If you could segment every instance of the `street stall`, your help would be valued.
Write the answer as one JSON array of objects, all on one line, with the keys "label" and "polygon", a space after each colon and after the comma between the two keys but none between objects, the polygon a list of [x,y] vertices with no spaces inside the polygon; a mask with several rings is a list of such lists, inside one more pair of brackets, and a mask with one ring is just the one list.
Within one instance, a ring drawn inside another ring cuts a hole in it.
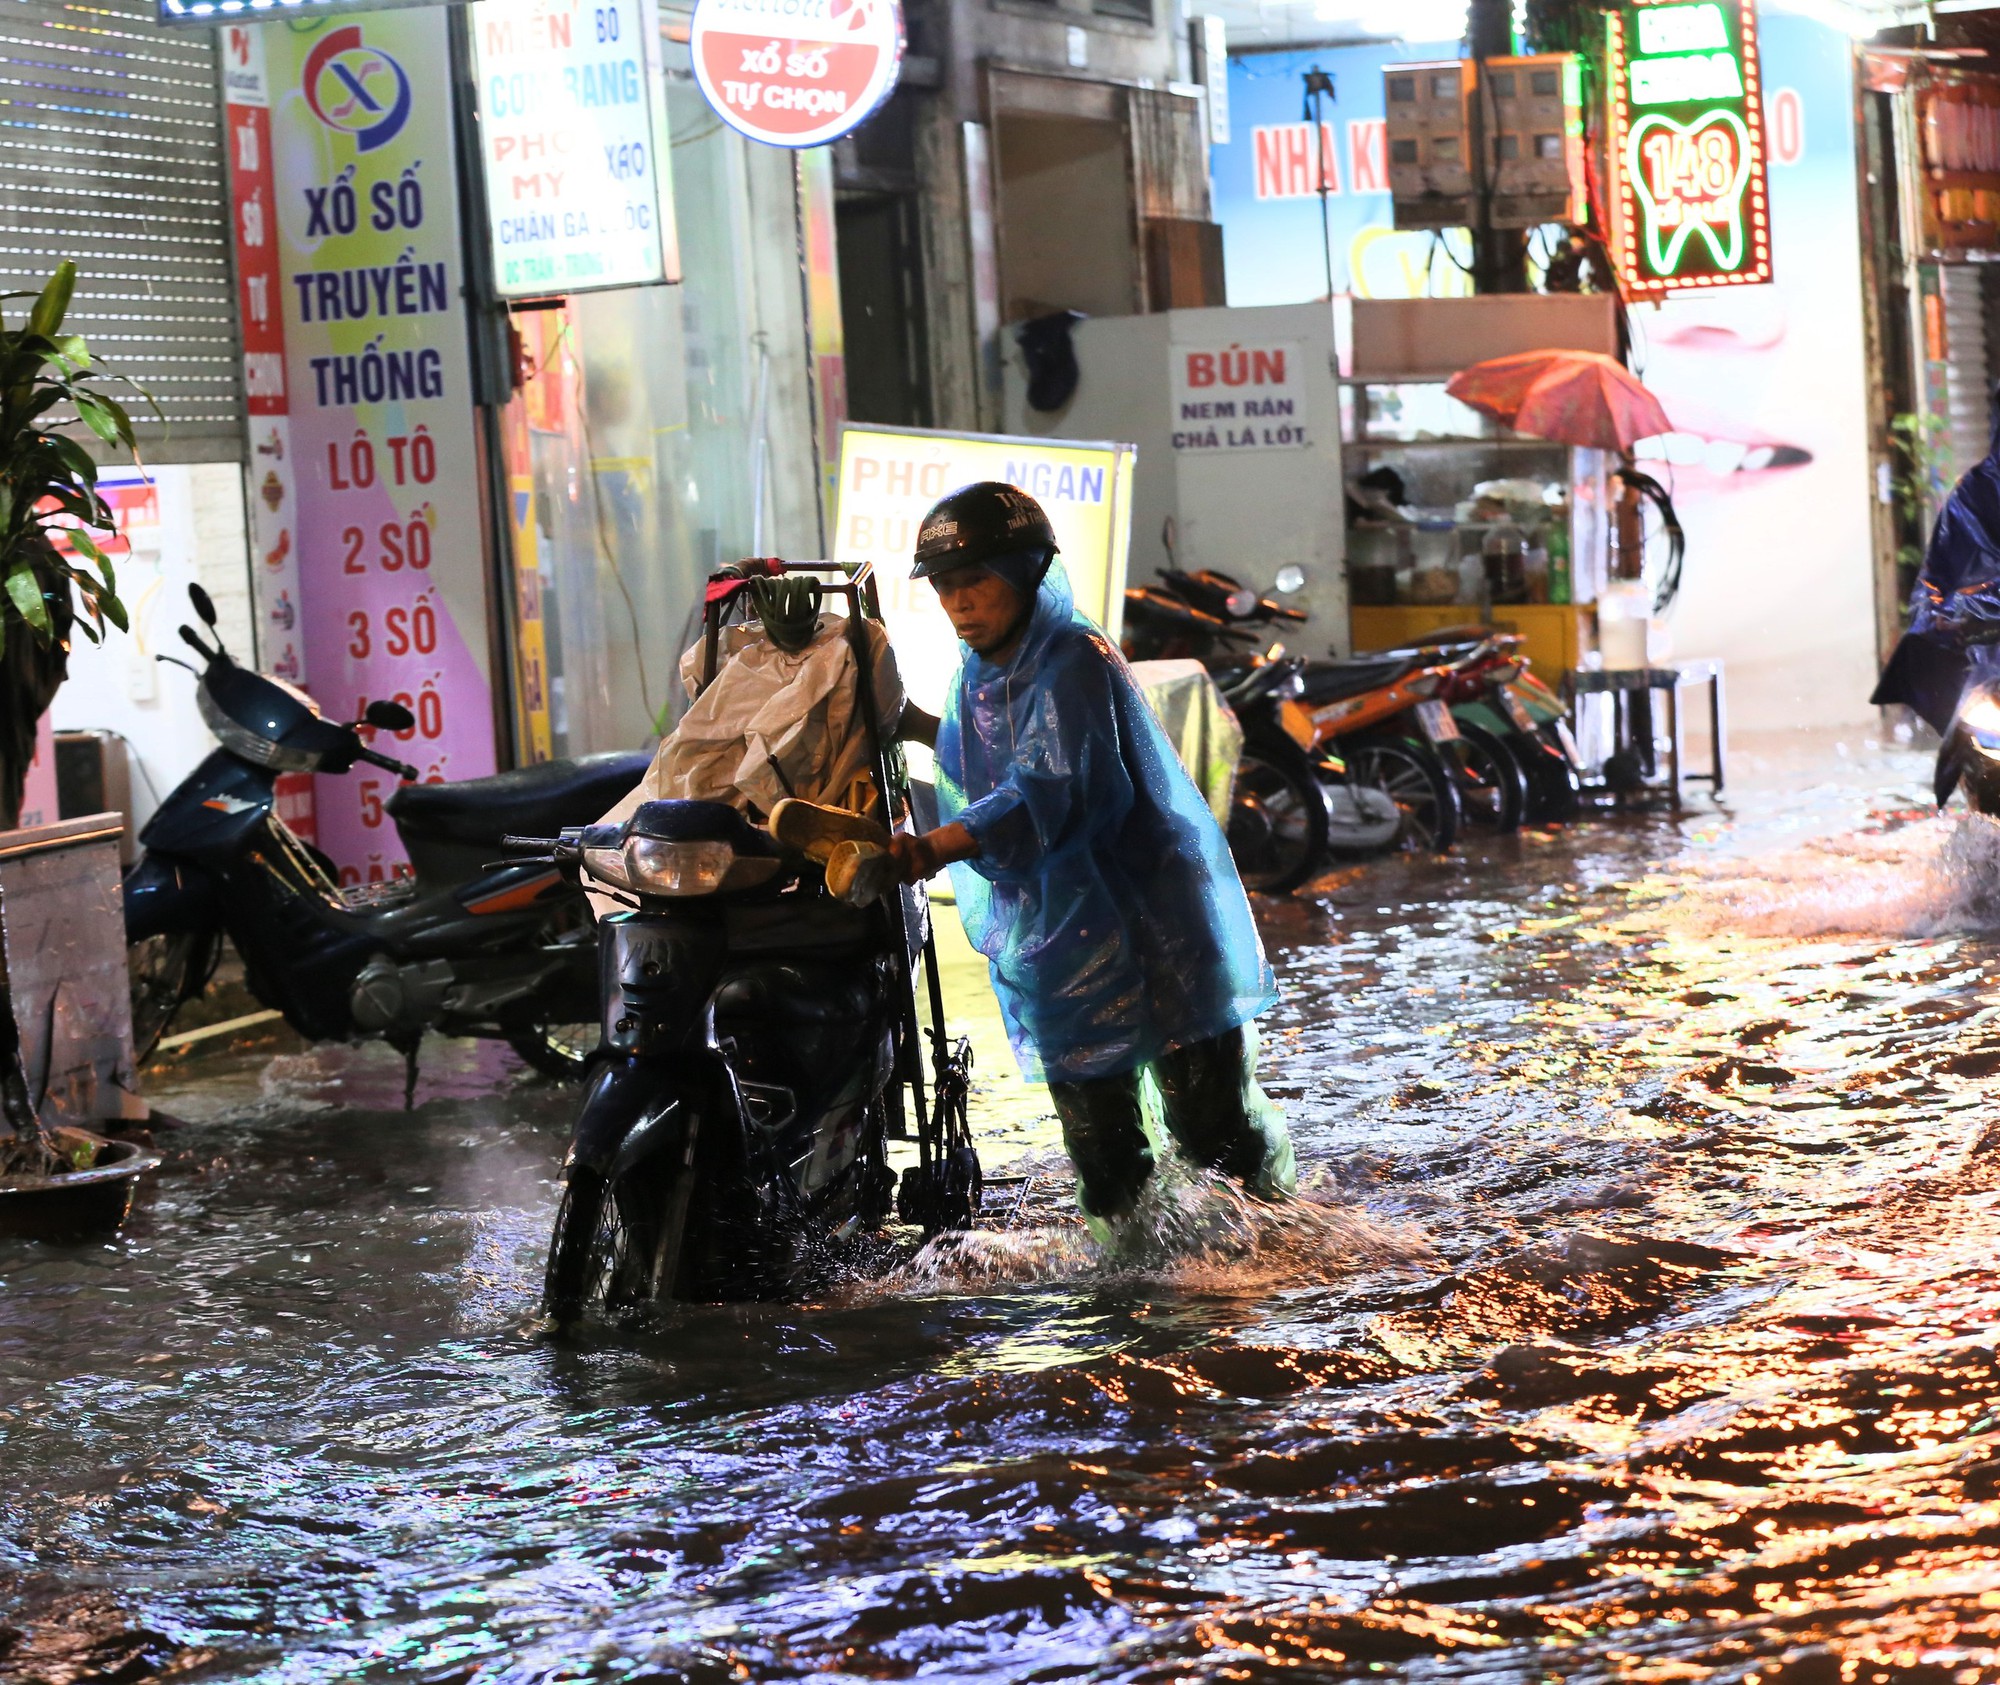
[{"label": "street stall", "polygon": [[1614,352],[1616,341],[1610,298],[1527,295],[1518,297],[1354,301],[1348,374],[1340,390],[1347,505],[1346,553],[1352,646],[1357,651],[1390,649],[1428,641],[1449,628],[1474,626],[1519,634],[1537,673],[1557,685],[1599,649],[1599,604],[1610,572],[1609,453],[1527,435],[1447,393],[1446,382],[1482,360],[1545,349]]}]

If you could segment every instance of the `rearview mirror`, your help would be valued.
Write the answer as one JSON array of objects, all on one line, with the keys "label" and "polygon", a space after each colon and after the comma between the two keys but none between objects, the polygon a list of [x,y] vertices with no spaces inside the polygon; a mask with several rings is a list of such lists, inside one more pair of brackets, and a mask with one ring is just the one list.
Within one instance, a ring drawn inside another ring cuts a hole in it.
[{"label": "rearview mirror", "polygon": [[1278,570],[1274,583],[1274,588],[1279,594],[1292,595],[1302,590],[1306,582],[1306,576],[1303,568],[1296,564],[1288,564]]},{"label": "rearview mirror", "polygon": [[1242,618],[1254,613],[1259,604],[1259,598],[1256,592],[1247,588],[1240,588],[1229,592],[1225,605],[1228,613],[1235,618]]},{"label": "rearview mirror", "polygon": [[411,730],[415,723],[414,716],[408,708],[396,702],[387,700],[377,700],[369,703],[364,712],[364,722],[373,727],[395,733]]},{"label": "rearview mirror", "polygon": [[190,599],[199,618],[210,628],[216,627],[218,618],[214,603],[204,588],[198,583],[191,583],[189,587]]}]

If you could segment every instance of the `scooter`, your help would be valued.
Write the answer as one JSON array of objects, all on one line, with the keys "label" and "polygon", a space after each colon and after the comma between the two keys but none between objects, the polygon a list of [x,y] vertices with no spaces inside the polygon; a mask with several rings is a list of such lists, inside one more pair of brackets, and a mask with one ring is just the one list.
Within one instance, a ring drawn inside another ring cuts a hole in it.
[{"label": "scooter", "polygon": [[[781,849],[770,833],[723,803],[665,799],[643,804],[625,824],[566,829],[554,839],[509,838],[575,884],[587,878],[624,903],[599,926],[604,1058],[587,1091],[574,1130],[547,1261],[544,1308],[560,1328],[590,1311],[633,1312],[657,1301],[778,1298],[813,1284],[831,1253],[881,1225],[891,1208],[929,1234],[971,1226],[983,1185],[966,1118],[970,1047],[948,1042],[924,899],[904,890],[858,907],[831,896],[820,868]],[[871,671],[860,617],[880,618],[872,572],[807,562],[783,570],[834,573],[824,591],[847,596],[858,674]],[[870,738],[880,820],[908,814],[907,788],[881,740],[867,685],[857,710]],[[926,1106],[913,978],[919,953],[928,973],[934,1080]],[[704,685],[714,676],[720,617],[747,598],[721,574],[710,586]],[[909,1136],[904,1086],[915,1110],[918,1163],[892,1179],[886,1145]]]},{"label": "scooter", "polygon": [[197,705],[221,744],[165,800],[139,836],[144,852],[123,879],[135,1047],[142,1058],[156,1045],[180,1006],[206,988],[226,934],[242,958],[250,991],[312,1041],[381,1036],[413,1060],[424,1031],[505,1040],[534,1068],[555,1076],[581,1076],[597,1047],[596,963],[587,906],[578,890],[547,864],[495,863],[503,834],[582,823],[603,813],[634,787],[649,762],[645,754],[611,754],[548,763],[454,784],[403,783],[385,805],[414,863],[414,876],[341,890],[326,857],[294,834],[276,813],[276,781],[283,772],[343,773],[362,762],[414,781],[418,771],[367,744],[359,728],[408,733],[416,722],[400,703],[376,700],[354,725],[326,720],[313,699],[291,685],[238,666],[221,644],[213,602],[197,584],[189,592],[213,645],[185,625],[180,636],[199,656]]},{"label": "scooter", "polygon": [[1941,808],[1955,791],[1962,788],[1968,805],[1974,812],[2000,817],[2000,680],[1975,678],[1967,684],[1939,748],[1934,775],[1934,792]]},{"label": "scooter", "polygon": [[[1446,678],[1443,670],[1415,658],[1349,659],[1316,658],[1295,664],[1299,682],[1278,713],[1285,732],[1321,768],[1333,806],[1328,842],[1338,852],[1368,852],[1398,845],[1444,852],[1454,844],[1464,812],[1462,792],[1475,795],[1484,788],[1480,771],[1439,692]],[[1221,572],[1168,570],[1161,574],[1169,593],[1241,630],[1304,621],[1305,613],[1260,596]]]}]

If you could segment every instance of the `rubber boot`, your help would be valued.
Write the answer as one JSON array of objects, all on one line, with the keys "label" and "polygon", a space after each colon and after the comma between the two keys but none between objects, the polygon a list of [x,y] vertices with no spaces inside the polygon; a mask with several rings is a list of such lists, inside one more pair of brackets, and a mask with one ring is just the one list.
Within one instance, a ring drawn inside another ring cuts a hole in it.
[{"label": "rubber boot", "polygon": [[1222,1172],[1239,1181],[1251,1195],[1273,1202],[1294,1193],[1297,1181],[1295,1152],[1283,1117],[1255,1079],[1255,1029],[1246,1026],[1163,1055],[1152,1068],[1161,1092],[1165,1124],[1182,1152],[1195,1164]]},{"label": "rubber boot", "polygon": [[1138,1072],[1079,1082],[1051,1082],[1048,1087],[1062,1126],[1065,1147],[1078,1175],[1078,1201],[1094,1237],[1107,1246],[1115,1240],[1114,1224],[1130,1214],[1155,1166],[1154,1154],[1143,1120]]}]

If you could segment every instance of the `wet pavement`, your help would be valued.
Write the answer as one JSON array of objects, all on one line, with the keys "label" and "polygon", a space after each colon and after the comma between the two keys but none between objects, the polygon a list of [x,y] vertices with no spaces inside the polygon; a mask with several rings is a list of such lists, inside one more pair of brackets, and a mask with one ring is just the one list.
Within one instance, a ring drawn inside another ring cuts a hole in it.
[{"label": "wet pavement", "polygon": [[123,1237],[88,1250],[0,1244],[0,1624],[0,1673],[22,1678],[653,1682],[916,1677],[989,1681],[1498,1680],[1934,1681],[2000,1679],[2000,1135],[1988,1100],[2000,1062],[2000,846],[1991,827],[1923,817],[1924,758],[1859,740],[1737,754],[1729,800],[1469,846],[1457,858],[1352,867],[1261,916],[1288,998],[1266,1026],[1269,1085],[1290,1110],[1311,1197],[1273,1219],[1185,1181],[1161,1191],[1157,1256],[1113,1268],[1061,1217],[1048,1134],[1019,1085],[989,1087],[984,1111],[1032,1172],[1019,1225],[807,1306],[681,1309],[651,1328],[553,1344],[533,1316],[569,1101],[488,1050],[433,1051],[417,1111],[401,1113],[401,1065],[376,1049],[214,1059],[159,1101],[189,1121]]}]

